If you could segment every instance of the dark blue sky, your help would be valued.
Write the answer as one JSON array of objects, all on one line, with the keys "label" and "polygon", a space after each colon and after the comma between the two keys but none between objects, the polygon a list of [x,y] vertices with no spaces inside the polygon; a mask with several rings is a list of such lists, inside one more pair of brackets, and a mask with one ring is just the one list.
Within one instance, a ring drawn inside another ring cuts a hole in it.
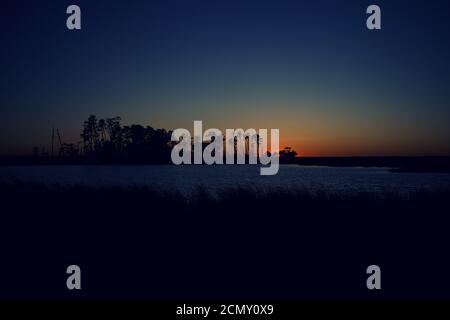
[{"label": "dark blue sky", "polygon": [[[446,1],[337,1],[265,0],[103,1],[35,1],[1,1],[1,5],[0,154],[29,153],[34,145],[49,145],[52,123],[62,130],[63,140],[76,142],[84,120],[90,113],[102,117],[122,116],[125,124],[136,123],[171,129],[179,127],[192,128],[193,120],[203,120],[207,127],[281,128],[281,145],[292,145],[303,155],[450,154],[450,3]],[[382,8],[382,31],[366,30],[366,7],[376,3]],[[66,30],[66,7],[71,4],[80,5],[82,12],[82,31]]]}]

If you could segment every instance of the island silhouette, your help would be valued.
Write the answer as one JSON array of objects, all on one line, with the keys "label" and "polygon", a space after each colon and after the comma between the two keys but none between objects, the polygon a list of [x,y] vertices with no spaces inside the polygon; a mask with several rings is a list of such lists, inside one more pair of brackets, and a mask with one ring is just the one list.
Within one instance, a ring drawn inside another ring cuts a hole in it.
[{"label": "island silhouette", "polygon": [[[171,141],[172,130],[162,128],[156,129],[150,126],[144,126],[139,124],[123,125],[119,116],[99,120],[95,115],[90,115],[84,123],[80,135],[80,140],[75,142],[62,141],[59,128],[52,128],[51,135],[50,147],[38,146],[33,147],[29,155],[23,156],[0,156],[0,165],[76,165],[129,164],[133,165],[140,164],[172,164],[171,157],[171,151],[176,142]],[[310,166],[353,167],[388,167],[394,172],[450,172],[450,157],[446,156],[365,156],[343,157],[313,157],[299,156],[297,152],[290,147],[286,147],[279,152],[281,164],[294,164]],[[207,147],[207,143],[203,143],[203,147]],[[246,163],[248,157],[246,153]]]}]

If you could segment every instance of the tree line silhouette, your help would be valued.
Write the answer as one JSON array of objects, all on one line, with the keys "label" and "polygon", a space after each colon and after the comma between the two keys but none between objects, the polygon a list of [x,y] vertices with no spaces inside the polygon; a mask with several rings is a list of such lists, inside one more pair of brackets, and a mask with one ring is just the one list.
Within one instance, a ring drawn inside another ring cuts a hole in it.
[{"label": "tree line silhouette", "polygon": [[[171,141],[172,130],[160,129],[156,129],[150,126],[143,126],[138,124],[126,125],[121,124],[121,117],[116,117],[103,119],[99,119],[94,115],[90,115],[83,125],[83,129],[80,135],[81,140],[76,143],[63,143],[57,128],[57,135],[59,143],[59,147],[57,152],[53,152],[54,146],[54,131],[52,134],[52,150],[50,153],[43,148],[33,147],[33,155],[37,157],[53,157],[75,159],[83,159],[101,161],[124,161],[152,163],[171,163],[171,151],[173,147],[177,142]],[[280,160],[287,162],[294,161],[297,154],[292,148],[288,147],[280,151]],[[204,147],[208,144],[204,142]]]}]

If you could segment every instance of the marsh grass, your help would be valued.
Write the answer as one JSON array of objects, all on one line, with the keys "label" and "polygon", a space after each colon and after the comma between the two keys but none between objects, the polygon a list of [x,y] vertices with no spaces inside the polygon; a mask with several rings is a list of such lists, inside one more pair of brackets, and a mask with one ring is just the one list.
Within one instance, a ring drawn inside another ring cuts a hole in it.
[{"label": "marsh grass", "polygon": [[[364,286],[365,268],[372,263],[380,264],[387,275],[385,297],[438,298],[449,297],[450,278],[445,276],[450,268],[448,259],[450,190],[419,190],[405,194],[389,191],[374,193],[363,191],[343,193],[289,189],[228,188],[214,195],[202,186],[189,194],[146,186],[110,187],[91,187],[80,185],[47,185],[11,183],[0,185],[0,240],[2,252],[1,274],[12,275],[3,279],[0,296],[37,297],[61,297],[61,284],[56,274],[74,261],[83,266],[91,280],[83,294],[87,297],[134,298],[278,299],[364,297],[369,295]],[[37,295],[33,288],[39,288]]]}]

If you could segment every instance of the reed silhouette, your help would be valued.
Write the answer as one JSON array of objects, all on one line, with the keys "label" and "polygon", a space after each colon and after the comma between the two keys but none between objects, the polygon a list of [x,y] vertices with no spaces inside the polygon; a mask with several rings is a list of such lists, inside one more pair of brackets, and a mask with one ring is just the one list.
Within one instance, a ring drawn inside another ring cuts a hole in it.
[{"label": "reed silhouette", "polygon": [[[141,186],[119,187],[54,186],[15,184],[0,184],[2,208],[0,240],[2,244],[2,261],[0,268],[4,276],[0,290],[0,297],[41,298],[73,298],[75,294],[65,289],[63,278],[66,266],[76,263],[82,267],[84,279],[83,298],[224,299],[287,299],[318,298],[329,299],[352,298],[450,298],[449,258],[447,252],[450,236],[448,232],[449,219],[450,190],[412,192],[406,195],[387,192],[378,194],[362,192],[347,194],[324,192],[313,193],[306,190],[268,190],[229,188],[214,196],[201,187],[188,196],[176,192]],[[370,292],[365,288],[366,268],[373,263],[382,268],[382,292]]]}]

